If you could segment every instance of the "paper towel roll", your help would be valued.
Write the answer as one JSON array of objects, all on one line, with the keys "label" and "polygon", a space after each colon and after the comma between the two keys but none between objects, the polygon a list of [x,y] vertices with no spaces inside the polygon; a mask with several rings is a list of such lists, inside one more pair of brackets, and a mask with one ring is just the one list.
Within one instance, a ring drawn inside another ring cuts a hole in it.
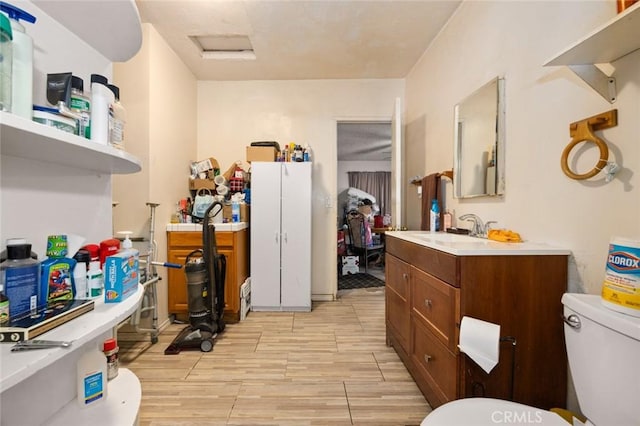
[{"label": "paper towel roll", "polygon": [[496,366],[499,360],[500,325],[469,317],[464,316],[461,321],[460,330],[459,346],[460,351],[466,354],[488,373]]}]

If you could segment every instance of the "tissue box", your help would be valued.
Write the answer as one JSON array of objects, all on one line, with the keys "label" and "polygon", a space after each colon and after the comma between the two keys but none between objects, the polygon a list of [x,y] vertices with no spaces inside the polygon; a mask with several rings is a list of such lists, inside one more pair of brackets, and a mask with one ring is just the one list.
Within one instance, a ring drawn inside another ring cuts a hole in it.
[{"label": "tissue box", "polygon": [[105,294],[105,303],[117,303],[121,302],[137,291],[139,279],[139,255],[137,251],[133,250],[127,250],[127,251],[108,256],[105,261],[103,274],[104,278]]},{"label": "tissue box", "polygon": [[274,162],[276,158],[277,152],[275,147],[267,146],[246,146],[246,161],[249,162],[255,161],[258,162]]}]

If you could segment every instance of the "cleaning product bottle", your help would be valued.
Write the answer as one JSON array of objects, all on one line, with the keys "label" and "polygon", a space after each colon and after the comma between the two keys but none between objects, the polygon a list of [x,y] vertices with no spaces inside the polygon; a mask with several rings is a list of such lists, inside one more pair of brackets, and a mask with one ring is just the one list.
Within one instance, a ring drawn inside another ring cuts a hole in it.
[{"label": "cleaning product bottle", "polygon": [[94,298],[99,297],[103,294],[103,274],[100,265],[100,261],[91,261],[89,270],[87,273],[87,283],[89,295],[90,298]]},{"label": "cleaning product bottle", "polygon": [[11,25],[13,34],[12,53],[13,58],[12,65],[12,104],[11,111],[15,114],[19,115],[29,120],[32,118],[33,96],[33,42],[30,36],[26,34],[24,26],[20,22],[20,20],[31,23],[36,23],[36,17],[19,8],[4,2],[0,2],[0,10],[8,15],[11,21]]},{"label": "cleaning product bottle", "polygon": [[88,298],[88,293],[87,270],[86,263],[78,261],[75,266],[73,270],[74,292],[74,299],[84,299]]},{"label": "cleaning product bottle", "polygon": [[433,199],[432,202],[430,212],[430,226],[429,228],[431,232],[435,232],[439,230],[439,220],[440,212],[439,205],[437,199]]},{"label": "cleaning product bottle", "polygon": [[12,41],[13,37],[10,21],[4,14],[0,13],[0,111],[11,112],[12,96],[12,77],[13,45]]},{"label": "cleaning product bottle", "polygon": [[445,231],[450,228],[452,227],[452,214],[449,210],[445,210],[445,212],[443,215],[443,230]]},{"label": "cleaning product bottle", "polygon": [[84,94],[83,79],[72,75],[70,102],[70,109],[80,115],[80,119],[78,121],[78,127],[77,134],[90,140],[91,132],[91,101],[89,97]]},{"label": "cleaning product bottle", "polygon": [[116,148],[124,149],[124,128],[126,121],[126,111],[120,102],[120,96],[119,87],[108,83],[107,87],[113,92],[115,100],[112,104],[111,108],[113,119],[112,127],[110,128],[109,143]]},{"label": "cleaning product bottle", "polygon": [[45,305],[51,301],[70,300],[74,299],[73,288],[73,281],[72,274],[77,262],[73,259],[67,257],[68,250],[67,245],[67,235],[52,235],[48,237],[46,253],[49,259],[44,260],[41,265],[40,291],[41,296],[40,304]]},{"label": "cleaning product bottle", "polygon": [[110,112],[111,105],[115,102],[115,97],[112,91],[107,87],[108,81],[106,77],[98,74],[91,74],[91,98],[92,102],[91,109],[91,140],[100,144],[109,145],[109,130],[112,125],[113,116]]},{"label": "cleaning product bottle", "polygon": [[[7,250],[8,258],[0,264],[0,287],[6,299],[5,301],[1,302],[6,304],[5,308],[0,310],[6,309],[7,319],[28,314],[36,310],[38,305],[39,284],[40,270],[40,264],[37,260],[30,258],[31,250],[31,244],[28,244],[21,239],[9,239],[7,242]],[[0,317],[5,316],[0,311]]]},{"label": "cleaning product bottle", "polygon": [[77,364],[77,400],[82,407],[95,406],[107,399],[107,360],[102,351],[90,344],[88,349],[81,356]]},{"label": "cleaning product bottle", "polygon": [[240,220],[240,205],[239,201],[233,199],[232,204],[232,222],[236,223],[241,221]]}]

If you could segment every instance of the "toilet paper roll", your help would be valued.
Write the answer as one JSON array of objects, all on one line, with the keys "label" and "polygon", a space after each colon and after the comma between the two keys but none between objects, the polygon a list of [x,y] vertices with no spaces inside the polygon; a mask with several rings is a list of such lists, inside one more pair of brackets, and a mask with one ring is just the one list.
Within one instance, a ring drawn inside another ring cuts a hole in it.
[{"label": "toilet paper roll", "polygon": [[482,369],[488,373],[496,366],[499,360],[500,325],[465,316],[462,319],[460,327],[459,349],[477,363]]},{"label": "toilet paper roll", "polygon": [[214,178],[214,182],[216,185],[220,185],[227,186],[228,184],[227,179],[222,175],[216,175]]}]

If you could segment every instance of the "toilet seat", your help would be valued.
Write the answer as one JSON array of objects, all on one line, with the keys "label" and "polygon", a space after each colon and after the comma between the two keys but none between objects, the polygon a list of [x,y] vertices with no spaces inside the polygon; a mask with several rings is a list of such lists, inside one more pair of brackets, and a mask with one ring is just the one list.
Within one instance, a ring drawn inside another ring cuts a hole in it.
[{"label": "toilet seat", "polygon": [[464,425],[473,426],[522,425],[540,424],[546,426],[566,426],[570,425],[563,418],[553,412],[509,401],[487,398],[466,398],[449,402],[439,407],[433,411],[422,421],[421,426],[441,426]]}]

